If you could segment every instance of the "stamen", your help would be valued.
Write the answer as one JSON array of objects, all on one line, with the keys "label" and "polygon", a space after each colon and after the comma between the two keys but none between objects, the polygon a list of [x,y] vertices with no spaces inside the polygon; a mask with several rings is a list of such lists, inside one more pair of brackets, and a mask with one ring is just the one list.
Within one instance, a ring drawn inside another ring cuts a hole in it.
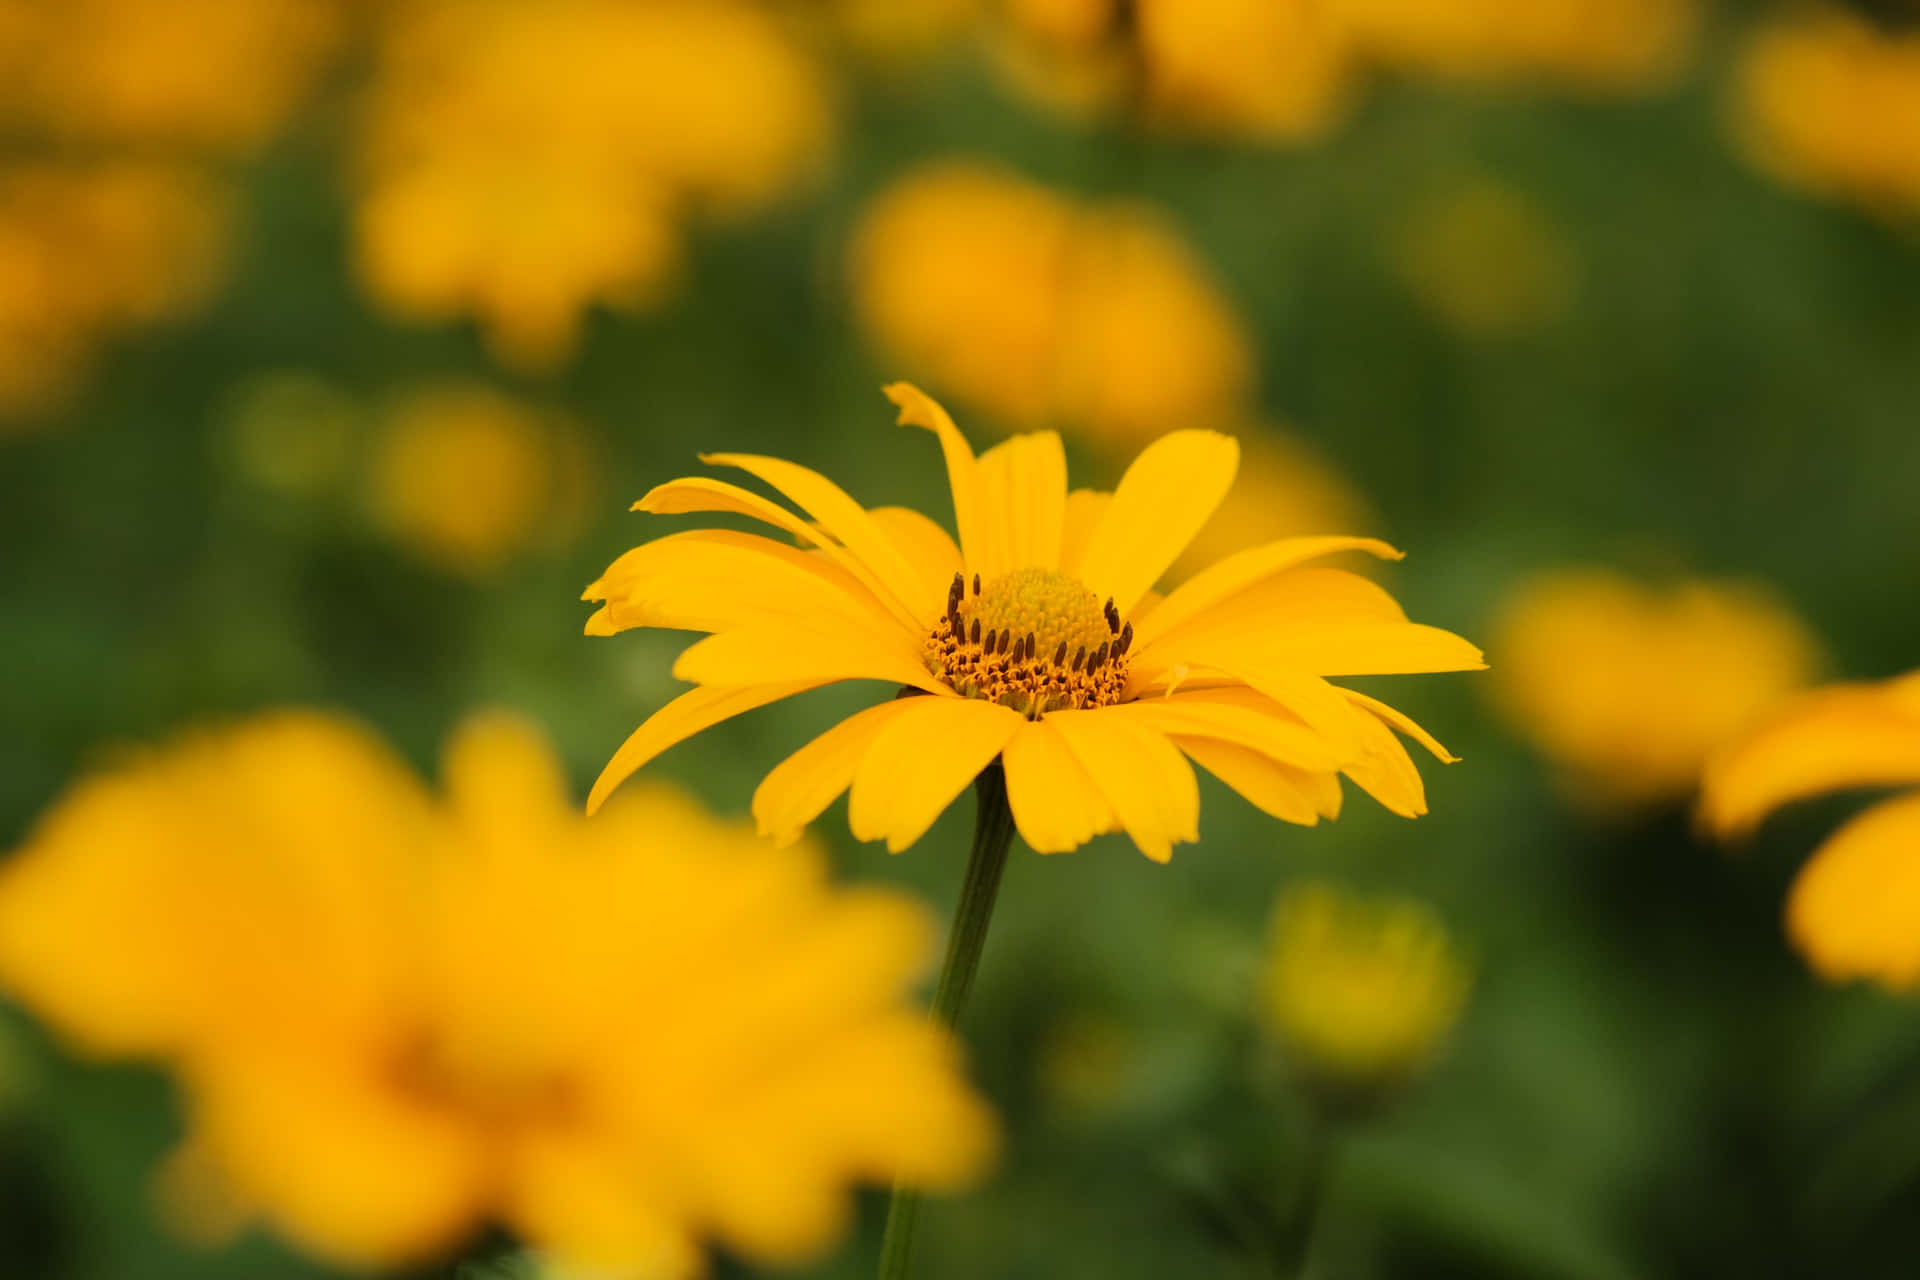
[{"label": "stamen", "polygon": [[[980,643],[981,637],[981,626],[979,618],[975,618],[972,623],[971,628],[971,642],[976,645]],[[978,579],[976,575],[976,593]]]},{"label": "stamen", "polygon": [[972,582],[973,595],[977,597],[982,593],[982,580],[980,574],[976,573],[973,577]]},{"label": "stamen", "polygon": [[1086,659],[1087,653],[1085,646],[1081,646],[1075,653],[1070,669],[1076,671],[1080,669]]},{"label": "stamen", "polygon": [[1124,627],[1115,649],[1116,656],[1124,655],[1129,649],[1132,642],[1134,632],[1132,622],[1127,622]]},{"label": "stamen", "polygon": [[1052,664],[1057,667],[1065,664],[1067,652],[1067,644],[1063,640],[1059,645],[1052,659]]},{"label": "stamen", "polygon": [[1111,632],[1118,633],[1121,626],[1119,614],[1113,599],[1109,598],[1106,602],[1103,612]]}]

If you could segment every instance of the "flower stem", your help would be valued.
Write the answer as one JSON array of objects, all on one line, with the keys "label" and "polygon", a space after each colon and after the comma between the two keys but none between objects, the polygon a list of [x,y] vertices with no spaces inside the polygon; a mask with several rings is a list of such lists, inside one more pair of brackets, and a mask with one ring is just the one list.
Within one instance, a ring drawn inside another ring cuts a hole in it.
[{"label": "flower stem", "polygon": [[[950,1027],[956,1024],[965,1005],[986,938],[1014,828],[1002,766],[996,761],[976,778],[977,816],[972,848],[953,920],[946,954],[929,1015]],[[920,1197],[916,1191],[896,1182],[891,1196],[879,1263],[878,1280],[903,1280],[908,1271]]]},{"label": "flower stem", "polygon": [[1278,1244],[1276,1274],[1284,1280],[1304,1280],[1310,1273],[1311,1253],[1335,1152],[1334,1123],[1316,1104],[1311,1112],[1301,1145],[1301,1156],[1288,1213],[1283,1221]]}]

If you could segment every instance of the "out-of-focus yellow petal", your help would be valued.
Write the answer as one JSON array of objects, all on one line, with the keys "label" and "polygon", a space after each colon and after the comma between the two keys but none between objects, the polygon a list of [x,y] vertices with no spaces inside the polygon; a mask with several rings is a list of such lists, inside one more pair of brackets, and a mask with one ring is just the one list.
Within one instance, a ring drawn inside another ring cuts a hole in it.
[{"label": "out-of-focus yellow petal", "polygon": [[543,1250],[565,1266],[647,1280],[693,1280],[706,1272],[701,1254],[682,1226],[656,1211],[659,1201],[636,1193],[635,1175],[616,1154],[587,1135],[540,1132],[519,1142],[502,1191],[505,1216],[527,1237],[542,1242]]},{"label": "out-of-focus yellow petal", "polygon": [[860,840],[886,839],[889,852],[899,852],[912,844],[995,757],[1026,721],[1018,713],[999,704],[970,699],[929,697],[904,700],[898,713],[877,733],[854,772],[849,816],[853,834]]},{"label": "out-of-focus yellow petal", "polygon": [[894,700],[870,707],[837,724],[795,752],[767,774],[753,795],[752,810],[760,833],[783,847],[798,838],[807,826],[851,785],[856,767],[876,736],[907,704],[905,700]]},{"label": "out-of-focus yellow petal", "polygon": [[1178,627],[1234,600],[1239,594],[1265,579],[1314,559],[1348,550],[1363,550],[1384,559],[1402,559],[1403,553],[1372,537],[1317,536],[1284,539],[1236,553],[1205,570],[1171,592],[1153,612],[1136,620],[1136,654],[1145,655],[1159,639],[1168,635]]},{"label": "out-of-focus yellow petal", "polygon": [[1920,782],[1920,674],[1877,685],[1838,685],[1807,693],[1787,704],[1768,721],[1709,760],[1703,779],[1701,813],[1709,825],[1723,836],[1739,834],[1757,825],[1769,812],[1785,804],[1833,790]]},{"label": "out-of-focus yellow petal", "polygon": [[882,598],[900,606],[923,630],[931,626],[944,595],[918,598],[919,579],[912,564],[865,508],[832,481],[808,468],[776,458],[739,454],[705,454],[703,463],[740,468],[770,485],[818,521],[822,528],[845,547],[880,581],[886,593]]},{"label": "out-of-focus yellow petal", "polygon": [[1125,616],[1181,553],[1212,514],[1232,484],[1238,456],[1238,444],[1232,437],[1206,430],[1184,430],[1166,434],[1142,451],[1123,477],[1084,554],[1079,576],[1099,598],[1112,598]]},{"label": "out-of-focus yellow petal", "polygon": [[968,443],[944,408],[912,384],[897,382],[884,387],[884,393],[899,409],[898,424],[916,426],[934,432],[940,441],[947,468],[961,550],[968,563],[976,561],[983,549],[983,533],[976,460]]},{"label": "out-of-focus yellow petal", "polygon": [[1055,728],[1045,719],[1025,726],[1007,743],[1003,753],[1008,799],[1017,826],[1024,840],[1036,852],[1044,854],[1071,852],[1095,836],[1119,828],[1119,817]]},{"label": "out-of-focus yellow petal", "polygon": [[1787,908],[1788,933],[1816,970],[1830,982],[1870,979],[1898,992],[1920,987],[1920,795],[1909,795],[1877,805],[1847,824],[1816,851],[1793,885]]},{"label": "out-of-focus yellow petal", "polygon": [[1311,772],[1282,764],[1257,751],[1224,739],[1175,735],[1174,742],[1187,755],[1260,810],[1281,820],[1307,826],[1316,825],[1321,817],[1337,817],[1341,806],[1341,790],[1335,773]]},{"label": "out-of-focus yellow petal", "polygon": [[1157,862],[1170,861],[1173,844],[1198,840],[1198,786],[1191,769],[1177,747],[1159,731],[1101,710],[1049,712],[1042,720],[1061,735],[1074,756],[1105,797],[1140,851]]},{"label": "out-of-focus yellow petal", "polygon": [[601,772],[589,795],[585,811],[590,815],[598,811],[616,787],[649,761],[673,745],[726,719],[824,684],[824,680],[689,690],[654,713],[624,742]]},{"label": "out-of-focus yellow petal", "polygon": [[1058,568],[1060,558],[1067,491],[1066,463],[1060,437],[1052,432],[1038,432],[1012,437],[979,456],[977,473],[982,531],[985,544],[981,561],[970,566],[990,578],[1025,567]]}]

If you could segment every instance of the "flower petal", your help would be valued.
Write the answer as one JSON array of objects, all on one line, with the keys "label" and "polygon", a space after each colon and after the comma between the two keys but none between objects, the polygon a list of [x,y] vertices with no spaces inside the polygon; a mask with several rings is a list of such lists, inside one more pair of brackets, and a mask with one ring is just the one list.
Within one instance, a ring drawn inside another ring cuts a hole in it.
[{"label": "flower petal", "polygon": [[1263,812],[1282,820],[1306,826],[1315,826],[1321,817],[1337,817],[1341,807],[1341,792],[1337,775],[1325,772],[1311,772],[1282,764],[1258,752],[1235,743],[1213,738],[1175,736],[1174,742],[1195,761]]},{"label": "flower petal", "polygon": [[815,519],[824,530],[861,561],[881,583],[888,599],[901,605],[923,630],[930,628],[942,609],[944,590],[931,597],[920,596],[921,580],[906,556],[869,512],[835,483],[812,469],[781,459],[758,455],[724,453],[700,455],[706,464],[738,468],[767,483]]},{"label": "flower petal", "polygon": [[875,736],[853,774],[849,817],[854,836],[863,841],[885,839],[889,852],[899,852],[912,844],[995,757],[1026,721],[1012,709],[982,700],[954,698],[914,698],[901,701],[899,712]]},{"label": "flower petal", "polygon": [[1213,513],[1231,486],[1238,459],[1238,443],[1230,436],[1206,430],[1182,430],[1161,437],[1139,455],[1123,477],[1088,546],[1081,565],[1080,579],[1100,598],[1111,597],[1124,615],[1182,553]]},{"label": "flower petal", "polygon": [[1458,763],[1460,758],[1452,754],[1436,739],[1414,720],[1387,704],[1350,689],[1340,689],[1342,693],[1357,706],[1369,711],[1395,730],[1412,738],[1442,763]]},{"label": "flower petal", "polygon": [[965,567],[960,551],[953,539],[936,521],[910,508],[891,506],[870,509],[869,514],[892,539],[912,564],[921,582],[921,588],[933,598],[944,600],[953,576]]},{"label": "flower petal", "polygon": [[1164,695],[1166,689],[1177,689],[1177,696],[1191,696],[1265,708],[1269,702],[1302,721],[1326,740],[1330,749],[1344,762],[1361,752],[1360,722],[1366,720],[1342,690],[1319,676],[1253,660],[1237,653],[1224,652],[1199,655],[1191,667],[1183,664],[1149,685],[1141,688],[1130,674],[1127,694],[1143,702]]},{"label": "flower petal", "polygon": [[1136,652],[1144,653],[1151,644],[1184,623],[1196,619],[1271,576],[1323,556],[1350,550],[1363,550],[1385,559],[1402,559],[1404,554],[1388,544],[1373,538],[1334,536],[1314,536],[1283,539],[1239,552],[1202,571],[1170,593],[1153,613],[1136,621]]},{"label": "flower petal", "polygon": [[1361,727],[1362,753],[1358,759],[1346,765],[1342,772],[1391,812],[1410,819],[1428,812],[1423,780],[1415,764],[1393,731],[1372,715],[1360,715],[1355,720]]},{"label": "flower petal", "polygon": [[1332,749],[1326,738],[1270,701],[1245,698],[1212,698],[1203,690],[1119,704],[1107,709],[1108,713],[1130,719],[1169,736],[1200,737],[1232,743],[1286,764],[1323,772],[1337,770],[1347,759]]},{"label": "flower petal", "polygon": [[1027,844],[1039,854],[1071,852],[1095,836],[1118,829],[1121,820],[1059,734],[1059,730],[1044,719],[1024,726],[1002,750],[1008,797],[1015,823]]},{"label": "flower petal", "polygon": [[1198,785],[1184,756],[1165,735],[1127,718],[1110,715],[1103,709],[1050,712],[1041,721],[1056,730],[1106,799],[1141,852],[1155,861],[1169,862],[1173,844],[1198,840]]},{"label": "flower petal", "polygon": [[1847,824],[1815,852],[1790,891],[1786,922],[1791,938],[1821,976],[1834,982],[1868,978],[1899,992],[1920,986],[1920,855],[1920,795],[1908,795],[1874,806]]},{"label": "flower petal", "polygon": [[618,786],[642,766],[668,748],[721,721],[821,685],[831,681],[813,680],[716,688],[697,688],[687,691],[655,712],[624,742],[604,768],[591,791],[585,808],[589,816],[596,812]]},{"label": "flower petal", "polygon": [[975,563],[982,550],[981,515],[978,496],[977,464],[970,447],[943,407],[912,384],[899,382],[884,387],[884,393],[899,409],[898,424],[920,427],[934,432],[940,440],[948,471],[960,546],[967,563]]},{"label": "flower petal", "polygon": [[851,785],[855,769],[877,734],[910,703],[897,699],[872,706],[836,724],[784,760],[765,777],[753,795],[752,808],[759,834],[772,839],[782,847],[798,839],[806,827]]},{"label": "flower petal", "polygon": [[989,450],[978,459],[978,499],[984,545],[980,559],[968,565],[990,578],[1024,567],[1055,568],[1059,565],[1067,495],[1066,461],[1059,436],[1051,431],[1014,436]]},{"label": "flower petal", "polygon": [[1701,813],[1712,829],[1726,837],[1755,827],[1772,810],[1790,802],[1838,789],[1920,782],[1920,673],[1880,684],[1838,685],[1804,694],[1783,706],[1778,714],[1708,763],[1703,780]]},{"label": "flower petal", "polygon": [[1078,577],[1095,530],[1104,518],[1113,497],[1111,492],[1081,489],[1068,493],[1064,515],[1060,567],[1063,571]]},{"label": "flower petal", "polygon": [[819,617],[806,626],[785,625],[742,628],[713,634],[685,649],[672,668],[676,679],[702,685],[738,687],[780,681],[803,681],[814,684],[869,678],[919,688],[931,693],[951,695],[951,691],[927,670],[917,645],[898,631],[880,632]]}]

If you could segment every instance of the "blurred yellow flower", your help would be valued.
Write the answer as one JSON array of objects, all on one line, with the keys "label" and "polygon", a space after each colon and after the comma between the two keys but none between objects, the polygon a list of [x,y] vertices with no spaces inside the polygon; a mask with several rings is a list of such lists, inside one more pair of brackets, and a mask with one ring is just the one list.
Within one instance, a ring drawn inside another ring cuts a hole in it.
[{"label": "blurred yellow flower", "polygon": [[1415,204],[1406,214],[1394,245],[1393,263],[1408,290],[1436,320],[1452,331],[1471,338],[1500,338],[1536,331],[1564,315],[1573,298],[1580,275],[1576,253],[1550,215],[1523,191],[1490,181],[1472,181]]},{"label": "blurred yellow flower", "polygon": [[1624,92],[1665,82],[1690,50],[1699,19],[1697,0],[1452,0],[1321,0],[1322,12],[1347,32],[1357,49],[1368,58],[1393,67],[1470,79],[1551,81],[1586,90]]},{"label": "blurred yellow flower", "polygon": [[1274,911],[1262,991],[1263,1020],[1291,1058],[1310,1077],[1344,1087],[1375,1088],[1398,1082],[1427,1063],[1456,1023],[1471,987],[1471,973],[1438,917],[1423,904],[1407,900],[1357,898],[1328,883],[1314,882],[1289,888],[1280,896]]},{"label": "blurred yellow flower", "polygon": [[271,137],[321,74],[339,43],[343,18],[339,0],[5,0],[0,0],[0,121],[76,142],[180,146],[226,151],[255,149]]},{"label": "blurred yellow flower", "polygon": [[1255,426],[1235,433],[1242,453],[1233,488],[1172,569],[1174,577],[1188,577],[1242,547],[1285,538],[1327,534],[1337,530],[1368,533],[1376,531],[1379,517],[1343,474],[1303,437]]},{"label": "blurred yellow flower", "polygon": [[1708,754],[1748,727],[1758,715],[1814,678],[1821,661],[1818,643],[1800,620],[1767,590],[1747,584],[1686,580],[1665,588],[1644,585],[1610,569],[1563,570],[1526,583],[1512,595],[1493,627],[1492,648],[1499,658],[1489,691],[1513,726],[1563,770],[1575,799],[1597,808],[1631,808],[1681,799],[1695,787]]},{"label": "blurred yellow flower", "polygon": [[585,437],[566,417],[527,405],[479,384],[449,383],[416,390],[396,402],[376,443],[370,479],[370,502],[375,520],[391,536],[425,560],[451,572],[479,577],[496,570],[514,553],[536,543],[564,541],[578,532],[592,498]]},{"label": "blurred yellow flower", "polygon": [[1813,192],[1855,200],[1867,205],[1910,212],[1920,208],[1920,34],[1883,30],[1864,18],[1833,8],[1821,8],[1762,26],[1750,39],[1741,57],[1733,104],[1736,130],[1750,158],[1778,178]]},{"label": "blurred yellow flower", "polygon": [[668,788],[638,790],[591,823],[577,814],[547,743],[524,723],[498,716],[472,720],[446,749],[444,798],[433,797],[379,742],[352,725],[315,713],[286,713],[191,737],[82,782],[52,808],[0,876],[0,979],[84,1053],[161,1060],[178,1076],[189,1107],[188,1143],[167,1171],[167,1202],[201,1235],[258,1215],[313,1253],[354,1266],[387,1266],[430,1259],[491,1218],[571,1264],[691,1276],[710,1237],[764,1261],[792,1261],[825,1249],[846,1225],[848,1182],[893,1177],[944,1187],[976,1175],[993,1148],[990,1118],[959,1077],[953,1042],[903,999],[931,943],[930,920],[903,896],[832,888],[818,848],[777,851]]},{"label": "blurred yellow flower", "polygon": [[703,455],[703,462],[744,471],[787,497],[800,512],[707,476],[663,483],[634,505],[653,514],[725,513],[759,520],[815,549],[752,534],[702,529],[662,537],[625,553],[583,595],[604,605],[586,623],[590,636],[647,626],[710,633],[681,653],[672,674],[697,686],[657,711],[616,751],[589,796],[590,809],[661,751],[723,720],[811,689],[846,680],[874,680],[924,696],[896,696],[855,714],[798,751],[763,780],[752,806],[762,832],[789,842],[846,790],[853,834],[899,851],[914,843],[978,774],[1000,760],[1014,824],[1036,852],[1068,852],[1100,833],[1124,830],[1147,857],[1167,861],[1175,844],[1197,840],[1199,796],[1189,756],[1271,815],[1306,825],[1339,812],[1341,773],[1400,815],[1425,812],[1424,785],[1395,730],[1452,759],[1427,733],[1388,705],[1328,683],[1324,676],[1467,670],[1483,666],[1479,650],[1451,633],[1411,623],[1389,595],[1361,576],[1309,563],[1342,551],[1401,554],[1375,539],[1333,536],[1277,540],[1228,556],[1162,598],[1152,588],[1218,506],[1233,481],[1239,450],[1232,438],[1204,430],[1172,431],[1144,449],[1112,494],[1068,490],[1063,444],[1051,431],[1015,437],[977,458],[944,410],[911,385],[887,387],[903,422],[936,434],[946,461],[960,540],[915,510],[863,507],[824,476],[786,461],[747,454]]},{"label": "blurred yellow flower", "polygon": [[0,423],[25,423],[29,415],[54,407],[100,343],[119,330],[178,317],[202,301],[221,274],[227,211],[225,195],[193,168],[165,163],[121,160],[92,163],[26,162],[0,168]]},{"label": "blurred yellow flower", "polygon": [[971,162],[945,162],[917,171],[880,194],[862,217],[850,254],[854,299],[862,323],[874,343],[1005,421],[1029,427],[1053,421],[1131,446],[1150,438],[1167,422],[1229,421],[1252,381],[1250,345],[1238,317],[1194,252],[1157,213],[1139,204],[1084,206],[1010,173]]},{"label": "blurred yellow flower", "polygon": [[771,10],[739,0],[563,0],[536,6],[493,0],[417,0],[388,17],[358,146],[363,192],[356,214],[358,273],[373,296],[402,317],[434,322],[472,313],[497,357],[523,368],[548,369],[572,354],[584,312],[594,304],[636,309],[655,303],[671,285],[681,254],[679,225],[691,207],[732,215],[752,210],[811,174],[822,162],[831,132],[831,109],[823,76]]},{"label": "blurred yellow flower", "polygon": [[[1711,758],[1703,779],[1701,813],[1708,825],[1724,838],[1745,834],[1781,805],[1834,790],[1920,784],[1920,671],[1880,684],[1834,684],[1799,696]],[[1909,792],[1872,807],[1841,828],[1816,851],[1793,885],[1786,912],[1789,935],[1818,973],[1833,982],[1867,978],[1899,992],[1920,988],[1920,799],[1920,792]]]}]

